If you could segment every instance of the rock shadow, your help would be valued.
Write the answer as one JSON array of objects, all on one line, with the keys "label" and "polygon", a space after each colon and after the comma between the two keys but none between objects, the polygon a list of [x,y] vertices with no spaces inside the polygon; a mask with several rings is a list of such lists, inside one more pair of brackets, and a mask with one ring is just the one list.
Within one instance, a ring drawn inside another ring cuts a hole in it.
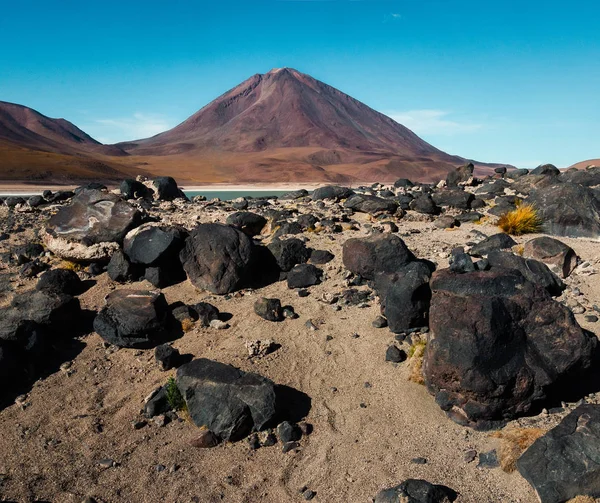
[{"label": "rock shadow", "polygon": [[276,385],[275,389],[276,399],[276,418],[277,422],[285,421],[296,422],[302,421],[309,414],[312,404],[312,400],[308,395],[294,388],[284,385]]}]

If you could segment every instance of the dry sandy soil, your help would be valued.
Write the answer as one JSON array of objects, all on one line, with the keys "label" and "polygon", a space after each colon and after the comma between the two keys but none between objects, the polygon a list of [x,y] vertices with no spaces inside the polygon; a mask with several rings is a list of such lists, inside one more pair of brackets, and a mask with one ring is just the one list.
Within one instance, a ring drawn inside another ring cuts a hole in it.
[{"label": "dry sandy soil", "polygon": [[[297,452],[282,453],[280,444],[252,452],[245,441],[202,450],[188,445],[198,432],[194,424],[178,420],[160,428],[152,422],[136,431],[132,423],[139,419],[145,397],[174,373],[160,371],[154,360],[153,351],[107,348],[95,332],[75,340],[71,365],[36,382],[25,400],[26,406],[11,405],[0,412],[0,496],[3,501],[81,502],[88,495],[100,502],[283,502],[304,501],[299,489],[305,486],[316,492],[315,502],[370,502],[379,490],[398,484],[407,478],[421,478],[458,490],[460,503],[534,503],[537,499],[527,482],[517,473],[508,474],[499,469],[485,469],[463,459],[467,451],[488,452],[499,444],[487,434],[462,427],[448,419],[422,385],[408,381],[409,365],[385,362],[385,350],[395,339],[389,330],[372,328],[371,322],[379,313],[378,301],[364,307],[345,307],[336,312],[319,298],[325,293],[346,289],[340,247],[346,239],[367,234],[365,227],[336,234],[307,234],[311,248],[331,250],[337,258],[325,267],[327,279],[303,299],[282,282],[226,299],[196,290],[188,281],[163,290],[169,302],[195,303],[204,300],[233,315],[226,330],[194,328],[173,344],[183,353],[218,360],[257,373],[307,394],[312,401],[306,420],[314,426],[314,433],[302,439]],[[417,256],[431,259],[446,268],[446,255],[455,245],[464,245],[476,230],[490,235],[498,230],[490,224],[465,224],[456,231],[436,230],[430,222],[399,221],[400,234]],[[253,303],[259,296],[276,297],[293,306],[300,318],[279,323],[267,322],[253,313]],[[151,288],[148,282],[117,286],[104,274],[95,278],[97,283],[80,297],[82,307],[99,310],[107,293],[114,288]],[[595,276],[575,275],[566,282],[581,289],[580,303],[589,308],[600,303],[600,287]],[[563,239],[585,260],[600,268],[600,243],[581,239]],[[261,359],[248,359],[244,341],[268,338],[275,340],[282,348]],[[225,213],[197,209],[174,217],[192,226],[197,214],[200,221],[225,220]],[[526,419],[525,423],[547,427],[564,417],[565,413]],[[33,288],[35,280],[18,280],[11,285],[19,291]],[[32,239],[31,230],[13,236],[11,244]],[[118,465],[106,469],[98,463],[103,459],[112,458]],[[595,326],[584,321],[584,315],[575,316],[581,325],[593,331]],[[313,332],[304,325],[310,318],[319,328]],[[410,462],[416,456],[428,459],[426,465]],[[369,217],[358,214],[356,219],[369,224]],[[1,301],[3,305],[11,299],[11,291]],[[1,208],[0,218],[6,218],[7,208]]]}]

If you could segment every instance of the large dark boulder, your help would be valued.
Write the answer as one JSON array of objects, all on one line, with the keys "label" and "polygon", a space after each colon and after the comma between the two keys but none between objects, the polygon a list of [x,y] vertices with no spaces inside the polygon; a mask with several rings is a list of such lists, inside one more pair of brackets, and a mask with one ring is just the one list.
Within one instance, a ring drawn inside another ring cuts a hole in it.
[{"label": "large dark boulder", "polygon": [[600,237],[600,201],[593,190],[583,186],[570,183],[560,183],[535,190],[527,199],[527,203],[531,204],[537,209],[538,215],[542,221],[542,228],[545,233],[561,236],[596,238]]},{"label": "large dark boulder", "polygon": [[343,265],[352,272],[368,279],[375,279],[376,273],[393,273],[398,271],[404,266],[416,258],[405,244],[403,240],[394,234],[374,234],[365,238],[353,238],[346,241],[343,246]]},{"label": "large dark boulder", "polygon": [[19,337],[19,331],[24,323],[31,322],[50,328],[61,333],[65,333],[78,326],[81,313],[80,304],[78,299],[68,294],[45,290],[24,293],[16,296],[8,306],[0,310],[0,339],[13,340]]},{"label": "large dark boulder", "polygon": [[311,196],[312,200],[315,201],[329,199],[337,200],[346,199],[355,194],[352,189],[345,187],[331,185],[318,188],[314,190]]},{"label": "large dark boulder", "polygon": [[94,330],[106,341],[119,347],[138,348],[147,348],[154,347],[164,342],[168,336],[169,311],[167,302],[163,294],[144,290],[127,290],[123,289],[111,292],[106,298],[106,304],[94,319]]},{"label": "large dark boulder", "polygon": [[518,270],[527,280],[547,290],[550,295],[555,296],[560,295],[566,286],[544,263],[531,259],[527,259],[509,252],[499,251],[493,251],[486,256],[489,264],[492,268],[499,267]]},{"label": "large dark boulder", "polygon": [[419,213],[431,215],[436,215],[440,213],[440,209],[435,203],[430,194],[421,194],[410,202],[409,207],[410,209]]},{"label": "large dark boulder", "polygon": [[118,196],[99,190],[82,190],[73,199],[70,205],[60,208],[57,213],[50,217],[44,232],[44,242],[48,249],[61,258],[77,261],[88,261],[107,260],[118,247],[128,232],[142,223],[142,213]]},{"label": "large dark boulder", "polygon": [[323,271],[312,264],[298,264],[289,271],[287,275],[287,283],[289,288],[304,288],[318,284],[321,282]]},{"label": "large dark boulder", "polygon": [[556,273],[563,278],[568,277],[577,265],[579,258],[571,247],[560,241],[547,236],[543,236],[531,240],[524,244],[523,256],[537,260],[546,264]]},{"label": "large dark boulder", "polygon": [[498,233],[486,238],[472,247],[470,251],[471,255],[480,257],[489,254],[490,252],[502,250],[511,248],[517,244],[515,240],[512,237],[505,233]]},{"label": "large dark boulder", "polygon": [[71,204],[62,208],[49,219],[46,231],[52,236],[60,237],[72,241],[78,241],[88,245],[106,242],[122,242],[127,232],[141,223],[141,216],[139,211],[115,195],[97,190],[82,190],[78,195],[74,197]]},{"label": "large dark boulder", "polygon": [[520,473],[534,488],[541,503],[562,503],[578,496],[600,497],[600,405],[582,404],[563,419],[561,423],[533,443],[517,461],[517,468]]},{"label": "large dark boulder", "polygon": [[431,296],[429,281],[432,271],[425,262],[415,261],[407,264],[394,273],[381,273],[376,276],[375,283],[375,288],[380,298],[382,311],[387,319],[390,330],[396,333],[403,332],[412,328],[427,326],[428,322],[428,313]]},{"label": "large dark boulder", "polygon": [[534,175],[558,176],[560,174],[560,170],[555,166],[551,164],[545,164],[539,166],[531,171],[529,174]]},{"label": "large dark boulder", "polygon": [[116,282],[123,283],[139,279],[143,272],[143,267],[137,264],[132,264],[122,250],[119,249],[113,253],[107,266],[107,272],[110,279]]},{"label": "large dark boulder", "polygon": [[307,248],[304,242],[297,238],[293,238],[282,240],[276,237],[267,247],[274,257],[280,269],[285,272],[291,270],[295,265],[305,263],[307,262],[311,255],[311,250]]},{"label": "large dark boulder", "polygon": [[442,190],[433,194],[432,199],[437,206],[455,208],[465,210],[471,209],[471,204],[475,197],[472,193],[459,189],[449,189],[447,190]]},{"label": "large dark boulder", "polygon": [[188,411],[193,422],[200,427],[205,426],[224,441],[239,441],[253,431],[261,430],[274,420],[276,413],[276,396],[274,383],[268,379],[257,374],[244,372],[229,365],[202,358],[192,361],[179,367],[176,379],[178,387],[186,402]]},{"label": "large dark boulder", "polygon": [[215,223],[199,225],[190,233],[180,254],[180,259],[189,278],[194,286],[220,295],[229,293],[241,288],[248,279],[252,270],[253,250],[253,244],[249,237],[239,230],[231,226]]},{"label": "large dark boulder", "polygon": [[231,214],[227,218],[226,223],[239,229],[249,236],[254,236],[260,234],[267,222],[266,218],[255,213],[249,212],[236,212]]},{"label": "large dark boulder", "polygon": [[184,230],[179,228],[150,223],[141,226],[128,233],[124,240],[123,249],[133,267],[137,265],[145,268],[144,277],[157,288],[163,288],[185,280],[185,273],[179,258],[179,254],[183,247],[187,234]]},{"label": "large dark boulder", "polygon": [[164,177],[158,177],[153,180],[152,183],[155,188],[156,193],[155,197],[159,200],[164,201],[171,201],[175,199],[181,198],[187,200],[187,196],[179,189],[175,180],[171,177],[166,176]]},{"label": "large dark boulder", "polygon": [[548,397],[554,385],[568,386],[573,384],[592,363],[598,342],[596,337],[581,329],[568,308],[553,300],[544,289],[528,281],[517,270],[498,268],[489,270],[458,274],[443,269],[433,274],[431,282],[432,295],[429,317],[430,332],[424,359],[424,377],[429,391],[434,395],[438,404],[454,420],[466,425],[483,429],[528,413],[534,403]]},{"label": "large dark boulder", "polygon": [[81,292],[82,283],[79,277],[74,271],[67,269],[53,269],[43,273],[38,281],[36,285],[36,289],[42,291],[46,291],[71,295],[75,295]]},{"label": "large dark boulder", "polygon": [[578,184],[588,187],[592,187],[600,185],[600,167],[596,166],[581,170],[574,169],[561,173],[559,178],[562,182]]},{"label": "large dark boulder", "polygon": [[398,203],[393,200],[370,195],[356,194],[346,200],[344,204],[344,208],[349,208],[355,211],[366,213],[394,213],[398,207]]},{"label": "large dark boulder", "polygon": [[446,185],[449,187],[455,187],[462,183],[466,182],[473,177],[474,167],[475,166],[471,163],[466,164],[466,165],[459,167],[455,170],[448,173],[446,180]]},{"label": "large dark boulder", "polygon": [[432,484],[424,480],[416,479],[408,479],[397,486],[380,491],[375,498],[374,503],[450,503],[456,500],[458,494],[453,490],[445,486]]},{"label": "large dark boulder", "polygon": [[121,182],[120,187],[120,191],[122,195],[125,199],[152,198],[153,194],[153,190],[148,187],[142,183],[133,179],[126,179]]}]

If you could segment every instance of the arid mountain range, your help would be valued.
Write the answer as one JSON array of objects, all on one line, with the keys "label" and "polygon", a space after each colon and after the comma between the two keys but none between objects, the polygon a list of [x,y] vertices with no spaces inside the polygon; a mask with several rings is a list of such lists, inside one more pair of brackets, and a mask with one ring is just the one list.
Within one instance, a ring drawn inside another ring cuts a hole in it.
[{"label": "arid mountain range", "polygon": [[[336,89],[296,70],[284,68],[253,76],[207,105],[175,128],[150,138],[104,146],[65,119],[51,119],[25,106],[0,101],[0,180],[48,183],[79,181],[89,179],[110,181],[139,174],[172,176],[185,183],[337,182],[351,183],[394,180],[403,177],[424,181],[433,181],[443,178],[448,171],[464,163],[467,159],[445,153],[424,141],[407,128]],[[473,161],[482,174],[500,165]]]}]

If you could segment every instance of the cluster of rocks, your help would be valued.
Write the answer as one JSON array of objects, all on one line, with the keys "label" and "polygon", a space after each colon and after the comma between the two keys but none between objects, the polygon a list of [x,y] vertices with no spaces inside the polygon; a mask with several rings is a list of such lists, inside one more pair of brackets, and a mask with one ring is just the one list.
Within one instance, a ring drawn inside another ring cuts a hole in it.
[{"label": "cluster of rocks", "polygon": [[[188,200],[172,178],[124,180],[118,192],[94,183],[71,192],[46,193],[35,200],[3,199],[12,212],[51,212],[39,236],[45,247],[33,244],[11,254],[24,278],[40,277],[35,291],[18,294],[0,314],[0,376],[7,378],[17,371],[35,377],[37,364],[65,327],[84,317],[77,298],[83,287],[77,273],[51,267],[44,254],[85,265],[89,278],[106,270],[113,283],[147,281],[156,289],[119,287],[106,296],[105,305],[94,317],[93,328],[107,343],[125,348],[155,349],[155,357],[162,371],[177,368],[175,385],[165,385],[147,400],[143,413],[149,418],[173,412],[173,393],[179,393],[191,421],[203,431],[193,443],[200,448],[247,438],[251,448],[272,445],[279,439],[285,450],[295,449],[307,429],[285,414],[278,386],[268,378],[204,358],[191,360],[167,343],[183,334],[188,321],[203,327],[222,325],[217,307],[207,303],[169,305],[161,289],[188,279],[197,289],[221,296],[283,280],[301,296],[310,295],[310,288],[328,280],[333,253],[307,246],[311,232],[333,236],[351,229],[371,229],[367,236],[344,240],[342,254],[347,290],[318,299],[335,307],[367,304],[377,295],[382,313],[372,326],[389,329],[401,344],[417,333],[426,340],[421,377],[437,403],[455,422],[478,429],[495,428],[533,411],[583,382],[598,362],[598,339],[580,327],[568,306],[558,301],[580,260],[570,246],[550,236],[533,238],[519,248],[515,240],[503,233],[483,237],[451,251],[446,270],[412,252],[398,233],[399,219],[431,221],[436,228],[450,228],[502,215],[524,201],[536,207],[548,235],[600,238],[600,169],[561,172],[549,164],[531,171],[498,169],[495,176],[478,180],[471,164],[460,167],[439,184],[423,184],[400,178],[391,187],[379,184],[355,189],[327,185],[310,194],[302,189],[282,196],[283,205],[266,198],[243,198],[233,201]],[[578,494],[597,494],[597,463],[577,464],[572,458],[580,447],[595,461],[600,443],[598,407],[582,405],[527,450],[517,465],[545,502],[561,501]],[[456,492],[415,478],[379,493],[374,501],[455,501]],[[254,314],[271,323],[297,317],[292,306],[282,306],[280,299],[259,297],[254,304]],[[266,355],[275,345],[268,339],[246,343],[250,357]],[[408,358],[406,352],[395,344],[388,347],[385,360],[400,364]],[[206,224],[186,217],[190,207],[219,217]],[[368,213],[369,223],[359,223],[357,213]]]}]

